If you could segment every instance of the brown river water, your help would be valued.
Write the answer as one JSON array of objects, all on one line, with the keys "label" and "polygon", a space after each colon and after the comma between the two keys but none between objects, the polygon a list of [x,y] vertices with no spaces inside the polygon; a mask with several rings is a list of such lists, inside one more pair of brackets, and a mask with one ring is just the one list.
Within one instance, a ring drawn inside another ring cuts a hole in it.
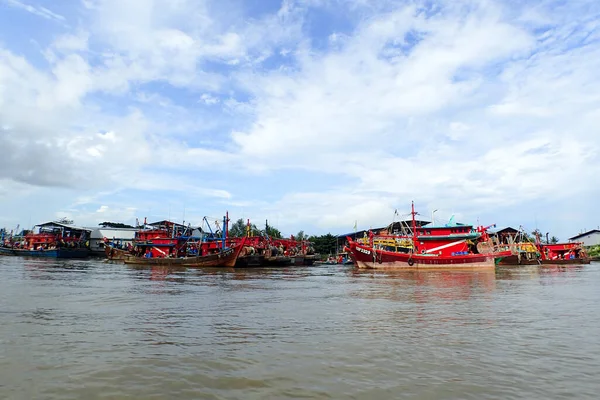
[{"label": "brown river water", "polygon": [[600,264],[566,267],[523,267],[476,273],[426,272],[422,273],[362,272],[347,266],[321,266],[274,270],[199,270],[137,269],[100,260],[64,261],[0,257],[0,399],[402,399],[600,399]]}]

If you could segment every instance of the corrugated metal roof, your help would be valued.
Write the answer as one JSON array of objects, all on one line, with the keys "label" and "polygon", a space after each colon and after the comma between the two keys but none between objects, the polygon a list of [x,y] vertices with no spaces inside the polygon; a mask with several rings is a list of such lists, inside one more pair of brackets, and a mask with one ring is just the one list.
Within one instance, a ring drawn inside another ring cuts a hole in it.
[{"label": "corrugated metal roof", "polygon": [[61,227],[67,228],[75,230],[86,231],[90,232],[94,229],[93,228],[79,227],[74,225],[66,224],[54,221],[50,221],[52,222],[48,222],[36,225],[38,227],[56,226]]},{"label": "corrugated metal roof", "polygon": [[599,233],[600,235],[600,230],[596,229],[594,229],[580,234],[573,237],[569,238],[569,240],[573,240],[578,239],[585,236],[595,233]]}]

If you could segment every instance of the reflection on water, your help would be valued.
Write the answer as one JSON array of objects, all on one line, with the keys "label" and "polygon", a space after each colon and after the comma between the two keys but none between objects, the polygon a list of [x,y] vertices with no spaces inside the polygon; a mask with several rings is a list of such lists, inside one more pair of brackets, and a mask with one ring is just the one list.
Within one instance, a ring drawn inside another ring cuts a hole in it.
[{"label": "reflection on water", "polygon": [[596,398],[600,388],[597,379],[600,362],[600,313],[596,310],[599,298],[600,265],[578,267],[504,267],[494,272],[397,272],[359,271],[347,266],[320,266],[292,269],[197,269],[127,266],[100,260],[78,261],[39,260],[0,256],[0,398],[20,399],[143,398],[213,399],[318,398],[388,399],[392,398],[455,399],[518,398]]}]

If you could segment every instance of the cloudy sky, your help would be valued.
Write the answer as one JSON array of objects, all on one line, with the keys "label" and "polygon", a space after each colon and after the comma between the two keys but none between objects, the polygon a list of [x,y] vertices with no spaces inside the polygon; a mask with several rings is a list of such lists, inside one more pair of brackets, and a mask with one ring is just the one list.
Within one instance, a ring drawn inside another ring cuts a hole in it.
[{"label": "cloudy sky", "polygon": [[539,228],[563,239],[600,224],[597,202],[600,191],[600,2],[593,0],[529,1],[411,0],[0,0],[0,227],[28,226],[59,217],[69,217],[82,226],[109,220],[133,223],[135,218],[164,219],[199,223],[203,215],[218,217],[228,210],[232,218],[249,218],[261,225],[266,218],[285,233],[342,233],[351,231],[356,220],[360,229],[390,223],[396,210],[405,215],[412,200],[425,218],[434,210],[439,223],[453,216],[465,222]]}]

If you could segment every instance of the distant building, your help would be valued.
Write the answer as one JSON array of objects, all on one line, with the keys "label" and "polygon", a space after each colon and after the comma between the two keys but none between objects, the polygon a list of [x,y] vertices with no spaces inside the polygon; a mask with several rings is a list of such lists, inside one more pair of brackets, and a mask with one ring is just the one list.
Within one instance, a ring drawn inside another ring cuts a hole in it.
[{"label": "distant building", "polygon": [[120,228],[101,227],[97,228],[91,228],[90,243],[90,248],[93,254],[102,255],[104,254],[104,238],[125,245],[129,243],[132,243],[135,237],[136,233],[139,229],[135,228]]},{"label": "distant building", "polygon": [[582,242],[584,246],[593,246],[600,245],[600,230],[596,229],[583,233],[570,238],[569,239],[570,242]]},{"label": "distant building", "polygon": [[48,222],[36,225],[37,231],[41,233],[44,232],[59,233],[63,237],[72,237],[81,238],[86,240],[90,238],[90,233],[92,229],[83,227],[78,227],[71,224],[56,221]]},{"label": "distant building", "polygon": [[508,244],[513,241],[509,238],[515,239],[518,234],[519,234],[519,230],[515,229],[511,227],[506,227],[502,228],[497,228],[489,229],[488,232],[490,236],[498,238],[498,244]]}]

